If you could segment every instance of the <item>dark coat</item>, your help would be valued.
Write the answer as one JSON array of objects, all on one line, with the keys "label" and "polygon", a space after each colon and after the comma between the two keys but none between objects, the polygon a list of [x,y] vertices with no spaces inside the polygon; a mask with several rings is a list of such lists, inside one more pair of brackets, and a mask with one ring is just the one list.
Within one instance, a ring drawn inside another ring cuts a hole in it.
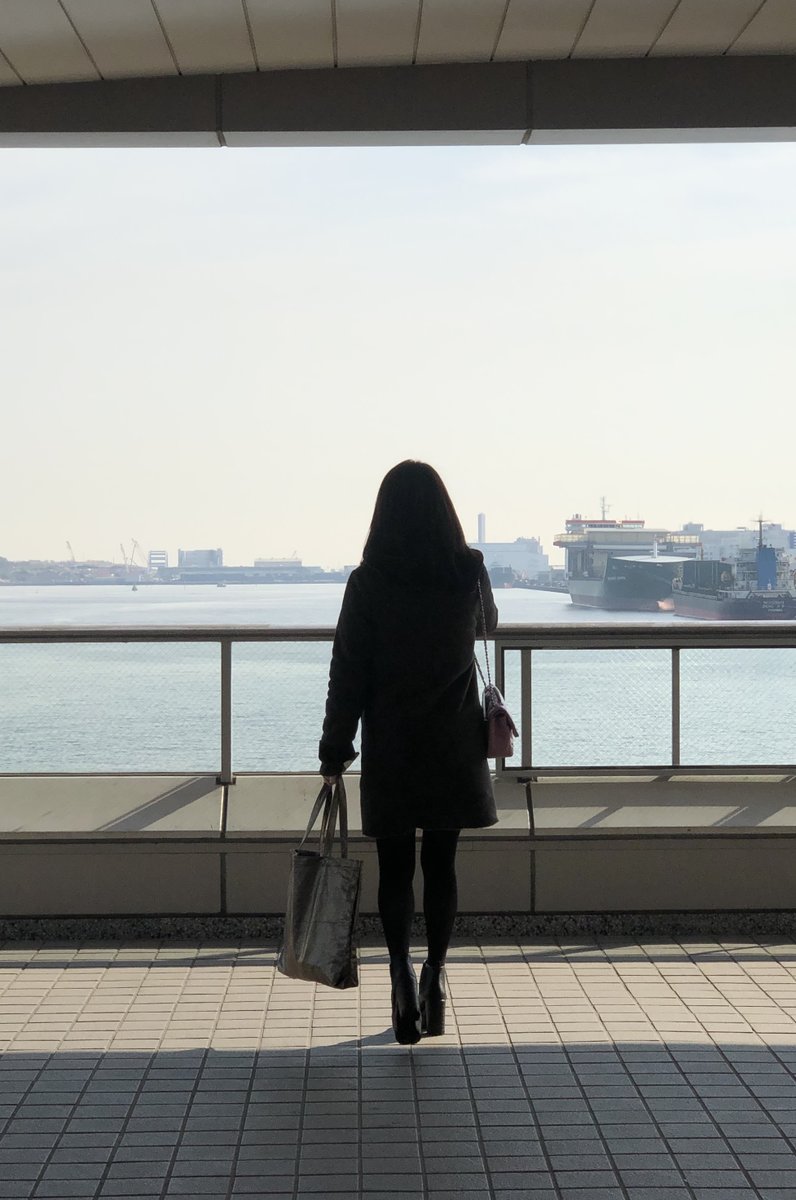
[{"label": "dark coat", "polygon": [[325,720],[319,749],[322,774],[338,774],[354,756],[353,742],[358,723],[362,719],[361,799],[363,832],[370,837],[396,836],[421,829],[481,828],[495,824],[497,819],[486,753],[486,735],[474,660],[474,641],[482,626],[477,586],[480,577],[488,633],[496,628],[498,616],[481,553],[470,550],[453,575],[437,579],[408,578],[405,570],[364,564],[353,571],[347,584],[333,646]]}]

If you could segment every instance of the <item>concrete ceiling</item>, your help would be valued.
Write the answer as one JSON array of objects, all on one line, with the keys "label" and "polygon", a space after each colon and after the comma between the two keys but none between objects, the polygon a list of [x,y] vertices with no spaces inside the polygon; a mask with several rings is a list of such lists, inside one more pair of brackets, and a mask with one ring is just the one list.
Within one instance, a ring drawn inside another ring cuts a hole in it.
[{"label": "concrete ceiling", "polygon": [[218,145],[491,143],[789,139],[796,135],[796,0],[0,0],[0,145]]},{"label": "concrete ceiling", "polygon": [[319,68],[503,62],[518,60],[773,55],[796,54],[796,0],[0,0],[0,85],[12,86],[155,76],[171,76]]}]

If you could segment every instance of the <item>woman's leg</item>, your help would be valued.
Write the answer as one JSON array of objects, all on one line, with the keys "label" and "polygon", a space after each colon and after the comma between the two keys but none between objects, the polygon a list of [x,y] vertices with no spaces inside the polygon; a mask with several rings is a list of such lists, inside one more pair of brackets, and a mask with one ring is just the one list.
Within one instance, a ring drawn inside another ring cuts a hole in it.
[{"label": "woman's leg", "polygon": [[390,959],[392,1022],[396,1040],[403,1045],[416,1043],[422,1034],[417,981],[409,955],[412,919],[414,914],[413,880],[415,865],[415,831],[410,834],[399,837],[377,839],[379,866],[378,904]]},{"label": "woman's leg", "polygon": [[460,830],[426,830],[423,835],[421,857],[424,881],[423,904],[426,923],[428,944],[428,963],[435,968],[441,968],[444,964],[457,911],[458,900],[455,860]]},{"label": "woman's leg", "polygon": [[415,831],[406,835],[377,839],[379,870],[378,905],[391,962],[408,960],[414,909],[413,881],[415,868]]}]

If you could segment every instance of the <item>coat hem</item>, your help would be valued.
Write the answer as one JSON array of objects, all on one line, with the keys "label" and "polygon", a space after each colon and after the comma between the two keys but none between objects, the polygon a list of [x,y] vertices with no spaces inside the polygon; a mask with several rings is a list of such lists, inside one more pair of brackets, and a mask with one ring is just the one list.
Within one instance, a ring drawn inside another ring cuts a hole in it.
[{"label": "coat hem", "polygon": [[415,833],[419,830],[423,832],[450,831],[457,830],[461,832],[491,828],[498,824],[499,819],[495,817],[494,819],[484,822],[456,825],[429,823],[418,823],[414,826],[398,830],[393,829],[388,832],[372,832],[368,829],[362,828],[362,836],[371,839],[395,837],[404,837],[411,833]]}]

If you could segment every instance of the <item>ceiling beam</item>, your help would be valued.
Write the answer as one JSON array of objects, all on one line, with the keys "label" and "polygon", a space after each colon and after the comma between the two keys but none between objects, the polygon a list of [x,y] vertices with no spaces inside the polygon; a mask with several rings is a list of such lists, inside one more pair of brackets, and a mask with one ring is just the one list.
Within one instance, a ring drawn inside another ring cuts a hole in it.
[{"label": "ceiling beam", "polygon": [[663,59],[562,60],[513,63],[308,70],[124,80],[1,88],[0,93],[0,146],[241,145],[470,144],[790,139],[796,134],[796,56],[740,57]]}]

